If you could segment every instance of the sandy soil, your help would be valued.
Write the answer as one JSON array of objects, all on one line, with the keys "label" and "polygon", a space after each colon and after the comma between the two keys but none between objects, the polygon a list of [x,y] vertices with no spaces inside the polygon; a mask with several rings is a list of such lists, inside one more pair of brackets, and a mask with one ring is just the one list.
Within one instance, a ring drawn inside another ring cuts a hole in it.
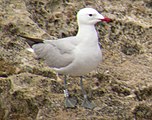
[{"label": "sandy soil", "polygon": [[[148,0],[90,0],[82,1],[64,0],[15,0],[0,0],[0,83],[0,120],[72,120],[151,120],[152,116],[152,2]],[[69,76],[68,85],[71,95],[76,97],[78,100],[78,106],[74,109],[68,109],[64,107],[63,84],[63,76],[57,76],[55,72],[48,68],[46,64],[42,61],[37,60],[34,54],[26,50],[28,46],[21,38],[17,36],[19,34],[26,35],[31,37],[47,39],[54,39],[68,36],[75,35],[77,31],[76,14],[79,9],[88,6],[90,6],[96,9],[104,15],[113,19],[113,22],[109,24],[104,23],[96,25],[98,31],[103,54],[103,61],[97,70],[85,76],[84,84],[90,99],[98,106],[92,110],[81,108],[82,96],[79,84],[79,78]]]}]

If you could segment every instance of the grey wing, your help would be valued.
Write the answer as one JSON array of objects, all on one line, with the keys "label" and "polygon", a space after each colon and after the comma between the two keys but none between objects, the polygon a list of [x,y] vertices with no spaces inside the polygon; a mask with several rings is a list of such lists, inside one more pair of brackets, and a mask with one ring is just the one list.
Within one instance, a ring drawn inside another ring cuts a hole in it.
[{"label": "grey wing", "polygon": [[74,60],[73,47],[75,46],[70,45],[71,47],[66,46],[68,45],[62,44],[62,46],[59,42],[55,41],[53,43],[53,41],[48,43],[46,42],[47,43],[42,43],[34,45],[31,47],[33,48],[35,53],[37,54],[38,58],[43,58],[50,67],[55,67],[57,68],[64,67],[70,64]]}]

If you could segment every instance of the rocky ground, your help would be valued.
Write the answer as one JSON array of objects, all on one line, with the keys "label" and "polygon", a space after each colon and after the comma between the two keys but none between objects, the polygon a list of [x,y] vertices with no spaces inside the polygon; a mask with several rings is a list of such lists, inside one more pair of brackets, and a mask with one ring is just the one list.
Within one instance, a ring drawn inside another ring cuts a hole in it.
[{"label": "rocky ground", "polygon": [[[72,120],[152,120],[152,4],[151,0],[84,0],[80,1],[68,0],[0,0],[0,80],[0,120]],[[98,106],[93,110],[85,109],[81,107],[82,98],[78,78],[70,77],[68,78],[70,93],[78,99],[78,106],[74,109],[66,109],[64,106],[63,85],[62,76],[58,77],[54,71],[47,67],[43,61],[37,60],[34,54],[25,49],[29,46],[23,41],[24,40],[16,35],[20,34],[28,36],[50,39],[60,38],[76,34],[77,30],[77,25],[75,16],[78,10],[86,6],[90,6],[96,9],[104,15],[113,19],[113,22],[109,24],[104,23],[96,25],[100,38],[100,43],[102,44],[103,60],[97,71],[92,72],[86,76],[84,81],[85,87],[91,99]]]}]

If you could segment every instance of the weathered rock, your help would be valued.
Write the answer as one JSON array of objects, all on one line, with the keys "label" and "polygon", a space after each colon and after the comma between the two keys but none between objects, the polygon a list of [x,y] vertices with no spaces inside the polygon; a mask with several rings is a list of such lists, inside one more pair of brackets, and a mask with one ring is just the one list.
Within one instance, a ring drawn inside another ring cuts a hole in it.
[{"label": "weathered rock", "polygon": [[[74,1],[50,0],[0,0],[0,82],[0,120],[53,120],[67,119],[108,120],[150,120],[152,117],[152,49],[152,2],[149,0],[129,0],[115,1],[107,0],[103,1],[99,0]],[[102,23],[97,25],[98,31],[103,50],[103,61],[99,67],[98,71],[93,73],[88,74],[84,82],[85,88],[89,95],[90,99],[94,101],[98,106],[93,110],[88,110],[81,107],[82,97],[81,92],[77,78],[69,78],[68,85],[71,94],[77,98],[79,104],[76,109],[68,109],[64,108],[63,83],[59,81],[54,71],[53,71],[42,61],[37,60],[34,54],[25,49],[29,46],[17,35],[20,34],[35,37],[51,39],[75,35],[77,31],[76,14],[77,11],[84,6],[92,6],[105,15],[112,18],[113,22],[109,24]]]}]

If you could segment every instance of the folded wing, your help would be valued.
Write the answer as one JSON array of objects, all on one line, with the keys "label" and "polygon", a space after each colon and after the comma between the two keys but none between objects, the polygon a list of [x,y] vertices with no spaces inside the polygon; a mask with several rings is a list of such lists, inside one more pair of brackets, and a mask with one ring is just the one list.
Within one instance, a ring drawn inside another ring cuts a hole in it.
[{"label": "folded wing", "polygon": [[[75,56],[74,55],[74,50],[76,46],[73,41],[72,38],[68,38],[67,40],[66,39],[60,40],[56,40],[50,41],[51,40],[46,40],[42,43],[36,44],[31,47],[33,48],[35,53],[37,54],[38,58],[41,58],[45,60],[47,64],[51,67],[59,68],[67,66],[72,63],[72,60],[73,62]],[[64,42],[65,40],[66,40],[66,42]],[[68,40],[69,39],[71,40]]]}]

